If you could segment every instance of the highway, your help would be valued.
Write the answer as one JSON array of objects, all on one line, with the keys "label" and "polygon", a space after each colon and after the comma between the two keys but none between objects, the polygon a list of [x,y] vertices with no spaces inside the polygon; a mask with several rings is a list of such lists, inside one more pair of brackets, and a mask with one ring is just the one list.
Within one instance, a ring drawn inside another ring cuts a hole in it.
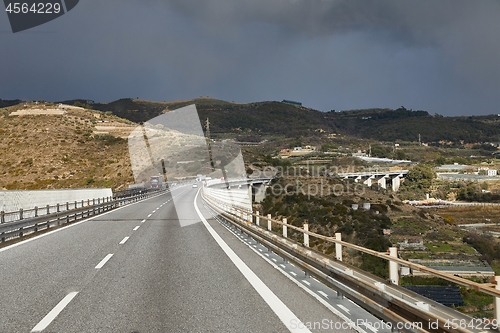
[{"label": "highway", "polygon": [[[303,288],[257,254],[251,247],[218,222],[204,206],[196,188],[187,186],[115,210],[19,243],[0,249],[2,299],[0,309],[0,332],[126,332],[130,333],[163,332],[354,332],[353,328],[334,329],[332,324],[345,322]],[[307,323],[324,324],[308,330]],[[296,270],[294,277],[304,273]]]}]

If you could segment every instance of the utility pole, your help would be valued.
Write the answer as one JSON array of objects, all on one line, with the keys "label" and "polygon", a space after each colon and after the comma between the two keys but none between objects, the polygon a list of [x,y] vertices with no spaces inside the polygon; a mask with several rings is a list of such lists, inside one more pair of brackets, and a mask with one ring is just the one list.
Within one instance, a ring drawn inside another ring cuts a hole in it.
[{"label": "utility pole", "polygon": [[212,155],[211,143],[210,128],[210,123],[209,118],[207,118],[205,123],[206,131],[206,138],[208,147],[210,163],[211,164],[212,172],[215,171],[215,166]]}]

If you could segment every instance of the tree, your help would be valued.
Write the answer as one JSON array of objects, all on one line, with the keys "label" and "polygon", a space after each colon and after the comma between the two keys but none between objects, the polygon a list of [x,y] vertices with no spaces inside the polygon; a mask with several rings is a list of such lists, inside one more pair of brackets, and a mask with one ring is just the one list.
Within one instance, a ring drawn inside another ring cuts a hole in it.
[{"label": "tree", "polygon": [[425,196],[428,192],[432,184],[432,180],[437,176],[431,166],[426,164],[418,164],[411,170],[409,172],[403,183],[401,184],[400,191],[400,197],[405,199],[414,200],[419,199]]}]

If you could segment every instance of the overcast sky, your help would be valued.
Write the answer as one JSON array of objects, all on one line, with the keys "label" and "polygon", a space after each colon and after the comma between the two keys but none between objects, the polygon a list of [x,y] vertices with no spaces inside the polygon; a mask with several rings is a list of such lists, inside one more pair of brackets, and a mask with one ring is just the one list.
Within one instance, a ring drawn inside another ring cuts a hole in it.
[{"label": "overcast sky", "polygon": [[104,102],[130,97],[161,101],[192,98],[207,95],[224,100],[246,102],[289,99],[299,101],[306,106],[325,111],[380,107],[418,109],[446,115],[500,114],[500,0],[490,0],[187,0],[82,0],[74,9],[56,20],[26,31],[12,34],[6,13],[0,13],[0,99],[31,99],[59,100],[81,98]]}]

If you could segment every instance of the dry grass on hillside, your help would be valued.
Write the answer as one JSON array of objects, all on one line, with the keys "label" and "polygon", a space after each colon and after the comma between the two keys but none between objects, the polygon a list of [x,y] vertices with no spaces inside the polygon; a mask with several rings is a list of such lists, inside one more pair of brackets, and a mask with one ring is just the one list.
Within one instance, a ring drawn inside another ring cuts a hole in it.
[{"label": "dry grass on hillside", "polygon": [[10,116],[9,113],[23,107],[17,106],[0,110],[3,114],[0,119],[0,189],[34,189],[57,188],[104,187],[121,189],[134,182],[128,152],[126,137],[135,124],[113,116],[84,110],[69,110],[65,115],[44,115]]}]

